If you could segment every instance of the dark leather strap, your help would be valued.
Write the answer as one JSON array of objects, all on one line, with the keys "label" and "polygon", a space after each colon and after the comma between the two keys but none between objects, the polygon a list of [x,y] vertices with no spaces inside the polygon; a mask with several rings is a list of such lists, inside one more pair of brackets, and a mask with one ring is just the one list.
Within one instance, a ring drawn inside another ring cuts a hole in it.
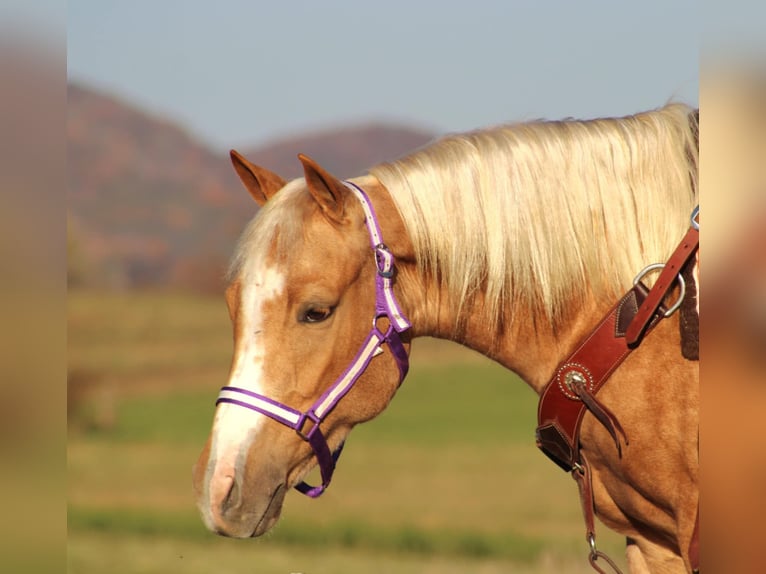
[{"label": "dark leather strap", "polygon": [[622,455],[620,439],[617,435],[618,431],[627,446],[628,442],[627,436],[622,426],[616,416],[591,393],[590,393],[582,382],[579,381],[574,384],[574,391],[586,407],[607,430],[613,439],[619,455]]},{"label": "dark leather strap", "polygon": [[699,361],[699,316],[697,308],[697,300],[698,300],[696,279],[695,275],[696,257],[691,257],[682,270],[681,274],[685,281],[686,285],[687,295],[679,310],[680,317],[679,324],[679,330],[681,338],[681,344],[682,354],[685,359]]}]

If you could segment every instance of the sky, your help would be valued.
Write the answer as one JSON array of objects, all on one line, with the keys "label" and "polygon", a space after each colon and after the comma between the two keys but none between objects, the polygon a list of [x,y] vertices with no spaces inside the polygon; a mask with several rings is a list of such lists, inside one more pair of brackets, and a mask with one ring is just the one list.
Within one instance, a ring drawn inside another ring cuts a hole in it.
[{"label": "sky", "polygon": [[377,0],[271,1],[224,0],[202,2],[195,0],[69,0],[67,10],[68,79],[105,91],[154,114],[174,120],[215,150],[252,146],[303,132],[373,121],[388,121],[445,133],[532,119],[586,118],[629,114],[678,101],[698,106],[700,33],[697,3],[691,0],[627,2],[608,0],[493,0]]}]

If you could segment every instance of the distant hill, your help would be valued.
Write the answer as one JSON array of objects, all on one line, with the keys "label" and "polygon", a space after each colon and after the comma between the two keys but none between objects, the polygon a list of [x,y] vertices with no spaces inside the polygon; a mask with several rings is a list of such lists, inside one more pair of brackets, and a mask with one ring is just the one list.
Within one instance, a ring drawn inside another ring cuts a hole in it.
[{"label": "distant hill", "polygon": [[256,164],[265,166],[286,178],[294,178],[302,175],[300,163],[295,159],[298,153],[306,154],[316,160],[331,172],[343,177],[349,177],[363,173],[370,167],[380,162],[392,160],[429,142],[434,136],[423,131],[404,127],[398,127],[377,123],[317,132],[278,141],[265,146],[240,151]]},{"label": "distant hill", "polygon": [[[227,154],[213,152],[175,124],[146,113],[114,97],[72,83],[68,87],[68,117],[67,121],[69,178],[68,188],[70,279],[73,283],[125,287],[170,285],[218,291],[220,277],[240,232],[257,208],[234,175]],[[288,178],[301,175],[296,153],[306,153],[340,176],[358,175],[378,162],[393,159],[431,140],[434,134],[382,124],[371,124],[295,137],[249,150],[239,150],[252,160]]]}]

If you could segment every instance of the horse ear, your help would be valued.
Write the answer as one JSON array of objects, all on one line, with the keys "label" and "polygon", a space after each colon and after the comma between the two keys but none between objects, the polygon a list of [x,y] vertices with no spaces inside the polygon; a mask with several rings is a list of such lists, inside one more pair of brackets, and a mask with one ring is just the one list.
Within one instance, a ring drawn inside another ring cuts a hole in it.
[{"label": "horse ear", "polygon": [[319,164],[307,156],[299,153],[298,157],[303,166],[306,183],[310,193],[320,206],[325,216],[331,221],[337,223],[345,223],[344,212],[346,197],[350,193],[345,184],[322,168]]},{"label": "horse ear", "polygon": [[254,165],[234,149],[230,150],[230,157],[234,168],[245,187],[259,206],[263,206],[268,200],[287,183],[280,176],[264,168]]}]

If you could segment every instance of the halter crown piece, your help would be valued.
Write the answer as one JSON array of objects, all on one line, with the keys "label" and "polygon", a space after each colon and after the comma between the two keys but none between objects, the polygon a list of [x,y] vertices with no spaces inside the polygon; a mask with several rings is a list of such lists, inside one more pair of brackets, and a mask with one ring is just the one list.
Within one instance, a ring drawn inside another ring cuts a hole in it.
[{"label": "halter crown piece", "polygon": [[[230,403],[258,412],[296,431],[299,436],[310,444],[316,456],[320,469],[322,485],[312,487],[303,481],[294,487],[299,491],[312,498],[320,496],[329,485],[338,459],[342,451],[343,443],[332,454],[320,427],[322,422],[354,385],[375,356],[383,352],[382,345],[386,343],[399,368],[399,384],[405,379],[409,366],[408,356],[401,340],[401,334],[412,326],[402,312],[393,292],[392,281],[394,274],[394,257],[382,241],[381,232],[372,204],[363,190],[352,182],[343,182],[360,201],[365,214],[365,222],[374,254],[377,271],[376,278],[376,302],[371,331],[348,367],[308,410],[302,412],[265,396],[243,388],[226,386],[221,389],[216,403]],[[379,329],[378,320],[382,318],[387,319],[389,324],[385,332]]]}]

